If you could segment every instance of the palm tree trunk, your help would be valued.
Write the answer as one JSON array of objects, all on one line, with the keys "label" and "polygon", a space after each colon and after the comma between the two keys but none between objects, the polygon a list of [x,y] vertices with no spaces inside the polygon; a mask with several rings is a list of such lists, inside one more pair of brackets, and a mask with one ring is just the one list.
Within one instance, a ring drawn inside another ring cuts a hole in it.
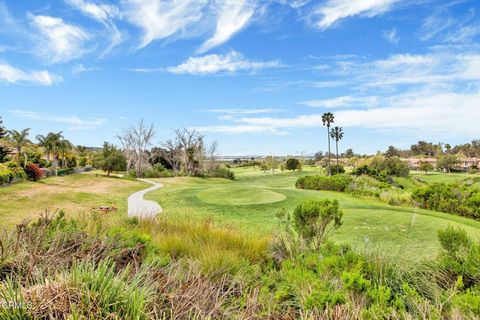
[{"label": "palm tree trunk", "polygon": [[328,146],[328,159],[327,166],[328,176],[331,176],[330,159],[330,133],[329,126],[327,126],[327,130]]},{"label": "palm tree trunk", "polygon": [[338,147],[338,140],[336,140],[336,169],[338,175],[339,172],[339,162]]}]

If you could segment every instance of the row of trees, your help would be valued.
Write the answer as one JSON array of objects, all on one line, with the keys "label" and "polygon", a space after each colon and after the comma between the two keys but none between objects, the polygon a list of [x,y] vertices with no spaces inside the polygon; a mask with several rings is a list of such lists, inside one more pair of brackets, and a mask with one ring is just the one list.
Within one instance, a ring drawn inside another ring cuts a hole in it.
[{"label": "row of trees", "polygon": [[156,135],[156,128],[152,125],[147,125],[143,120],[138,123],[122,131],[117,137],[121,144],[126,161],[126,169],[128,174],[134,173],[138,178],[142,176],[153,167],[163,169],[170,170],[173,175],[181,174],[192,175],[196,176],[214,172],[218,167],[216,160],[218,149],[218,144],[216,140],[206,144],[204,135],[193,129],[181,128],[173,130],[173,138],[168,139],[159,146],[153,146],[153,141]]},{"label": "row of trees", "polygon": [[33,141],[30,137],[30,128],[19,130],[11,129],[7,130],[3,125],[2,119],[0,117],[0,163],[13,162],[25,170],[30,163],[38,167],[49,168],[57,173],[59,168],[71,168],[80,165],[85,166],[87,162],[86,148],[79,146],[75,147],[69,140],[65,139],[63,132],[50,132],[45,135],[37,135]]},{"label": "row of trees", "polygon": [[454,146],[447,143],[443,143],[441,142],[435,143],[424,141],[419,141],[415,144],[411,145],[410,149],[400,149],[392,145],[388,147],[384,154],[387,156],[412,157],[439,157],[449,155],[456,155],[459,157],[480,157],[480,139],[476,139],[469,143],[461,144]]}]

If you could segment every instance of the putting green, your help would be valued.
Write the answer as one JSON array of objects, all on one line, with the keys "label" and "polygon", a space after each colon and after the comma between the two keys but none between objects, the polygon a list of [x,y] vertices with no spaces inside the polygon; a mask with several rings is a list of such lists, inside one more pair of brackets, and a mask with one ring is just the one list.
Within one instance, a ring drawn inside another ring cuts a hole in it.
[{"label": "putting green", "polygon": [[281,201],[286,199],[285,195],[263,188],[252,188],[226,187],[224,188],[208,188],[197,193],[197,198],[206,203],[220,205],[251,205],[272,203]]}]

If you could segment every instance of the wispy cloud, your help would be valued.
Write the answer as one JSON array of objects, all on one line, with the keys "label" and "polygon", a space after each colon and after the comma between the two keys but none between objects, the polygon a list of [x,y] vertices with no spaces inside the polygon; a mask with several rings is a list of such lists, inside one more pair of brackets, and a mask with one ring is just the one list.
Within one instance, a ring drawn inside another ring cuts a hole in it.
[{"label": "wispy cloud", "polygon": [[0,61],[0,82],[12,83],[41,85],[46,86],[50,86],[54,84],[62,81],[62,77],[56,75],[44,70],[40,71],[26,71],[16,68],[5,62]]},{"label": "wispy cloud", "polygon": [[143,35],[138,48],[143,48],[155,40],[160,39],[164,39],[176,35],[184,36],[191,35],[188,31],[192,28],[194,24],[198,23],[203,16],[203,10],[208,1],[204,0],[172,0],[168,1],[152,0],[124,0],[124,10],[125,16],[129,21],[143,30]]},{"label": "wispy cloud", "polygon": [[346,81],[349,86],[382,88],[387,87],[392,87],[403,85],[425,85],[434,86],[446,84],[454,84],[460,81],[475,81],[480,80],[480,69],[477,68],[480,63],[480,53],[464,54],[445,51],[446,52],[434,52],[420,55],[404,54],[399,54],[393,55],[386,59],[363,62],[356,62],[341,64],[334,73],[338,77]]},{"label": "wispy cloud", "polygon": [[72,115],[65,115],[49,114],[31,111],[25,110],[9,110],[10,113],[15,115],[19,117],[32,119],[36,120],[47,121],[62,123],[68,125],[68,129],[74,130],[89,129],[94,129],[102,127],[107,121],[108,119],[91,117],[86,119],[79,118],[78,116]]},{"label": "wispy cloud", "polygon": [[394,27],[393,29],[384,31],[383,33],[383,37],[393,44],[397,45],[398,44],[400,39],[399,38],[396,27],[395,29]]},{"label": "wispy cloud", "polygon": [[451,43],[470,43],[476,38],[480,36],[480,23],[473,23],[468,25],[467,25],[451,31],[447,34],[444,40],[444,42]]},{"label": "wispy cloud", "polygon": [[424,19],[422,26],[420,30],[421,35],[420,37],[423,41],[435,39],[445,43],[453,43],[457,44],[462,43],[470,44],[476,37],[480,36],[480,23],[478,22],[478,18],[474,9],[467,10],[467,13],[462,16],[455,16],[454,18],[449,8],[461,2],[451,2],[435,10],[431,15]]},{"label": "wispy cloud", "polygon": [[109,52],[123,41],[123,36],[113,21],[114,18],[121,17],[120,9],[116,6],[108,4],[98,4],[84,0],[66,0],[67,3],[87,16],[95,20],[103,25],[107,30],[110,43],[105,51],[105,54]]},{"label": "wispy cloud", "polygon": [[315,27],[321,30],[327,29],[337,22],[343,19],[354,16],[371,17],[384,13],[392,9],[394,5],[400,1],[398,0],[354,0],[356,1],[348,0],[327,0],[327,1],[319,5],[315,8],[311,17],[312,22]]},{"label": "wispy cloud", "polygon": [[340,108],[363,107],[372,107],[377,106],[379,101],[379,97],[375,96],[362,97],[344,96],[340,96],[332,99],[312,100],[302,101],[297,104],[305,105],[309,107],[322,108]]},{"label": "wispy cloud", "polygon": [[72,73],[75,74],[79,74],[83,73],[88,72],[99,70],[99,68],[97,67],[92,67],[86,66],[83,64],[78,64],[72,68]]},{"label": "wispy cloud", "polygon": [[257,114],[274,113],[283,111],[283,109],[267,108],[248,109],[242,108],[231,108],[227,109],[209,109],[205,110],[205,112],[216,113],[232,115],[242,115]]},{"label": "wispy cloud", "polygon": [[49,16],[27,14],[30,20],[32,25],[41,35],[37,40],[38,52],[41,56],[54,63],[69,61],[83,55],[87,51],[84,47],[85,42],[91,38],[89,34],[81,28],[64,22],[63,19]]},{"label": "wispy cloud", "polygon": [[[349,109],[335,112],[335,121],[345,127],[352,127],[365,128],[373,130],[390,130],[410,135],[417,134],[421,131],[423,135],[433,135],[444,138],[449,138],[453,136],[467,137],[474,137],[478,132],[478,119],[480,119],[480,109],[478,103],[480,96],[479,92],[474,93],[436,92],[417,93],[413,94],[403,94],[382,101],[382,106],[378,107],[360,110]],[[243,117],[228,125],[222,125],[203,127],[203,131],[230,133],[236,134],[254,132],[259,133],[284,134],[294,129],[313,128],[322,128],[322,114],[310,114],[291,117]]]},{"label": "wispy cloud", "polygon": [[443,31],[449,28],[457,23],[456,19],[455,19],[448,14],[447,8],[441,7],[433,12],[431,15],[424,19],[423,23],[420,29],[420,38],[424,41],[432,39]]},{"label": "wispy cloud", "polygon": [[199,57],[190,57],[182,64],[172,67],[167,68],[168,72],[176,74],[182,74],[205,75],[226,72],[233,73],[239,71],[253,72],[261,69],[279,67],[281,63],[277,60],[271,61],[250,61],[244,58],[244,57],[240,52],[232,51],[227,54],[223,55],[212,54]]},{"label": "wispy cloud", "polygon": [[247,26],[254,14],[255,8],[255,3],[251,0],[224,0],[220,1],[219,8],[217,8],[217,17],[216,30],[213,36],[202,44],[198,51],[201,53],[206,52],[212,48],[224,43],[230,39],[235,34]]}]

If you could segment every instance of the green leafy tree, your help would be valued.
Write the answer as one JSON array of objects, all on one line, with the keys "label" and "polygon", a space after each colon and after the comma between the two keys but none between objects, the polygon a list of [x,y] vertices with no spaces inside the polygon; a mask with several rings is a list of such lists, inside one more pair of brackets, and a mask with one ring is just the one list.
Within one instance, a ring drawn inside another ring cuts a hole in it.
[{"label": "green leafy tree", "polygon": [[292,170],[294,172],[296,170],[300,170],[301,166],[301,164],[299,160],[295,158],[288,158],[286,162],[286,169],[288,170]]},{"label": "green leafy tree", "polygon": [[333,122],[334,124],[334,117],[333,113],[329,112],[322,114],[322,121],[323,125],[327,127],[327,131],[328,151],[328,156],[327,169],[328,175],[331,175],[330,160],[331,153],[330,142],[330,127]]},{"label": "green leafy tree", "polygon": [[388,157],[399,157],[400,155],[400,153],[398,149],[391,145],[390,145],[385,153],[385,156]]},{"label": "green leafy tree", "polygon": [[350,158],[355,157],[355,153],[354,153],[353,149],[350,148],[345,151],[345,156],[346,158]]},{"label": "green leafy tree", "polygon": [[1,117],[0,118],[0,163],[6,162],[5,161],[5,160],[8,154],[9,149],[7,147],[5,139],[7,135],[7,132],[4,126],[3,125],[3,121]]},{"label": "green leafy tree", "polygon": [[437,167],[441,168],[448,172],[449,172],[457,166],[459,162],[458,158],[454,155],[446,155],[439,158],[437,163]]},{"label": "green leafy tree", "polygon": [[431,163],[427,162],[421,162],[419,168],[420,171],[424,171],[426,175],[429,171],[433,171],[434,169],[433,165]]},{"label": "green leafy tree", "polygon": [[127,166],[127,160],[124,154],[115,145],[104,142],[103,148],[101,153],[102,157],[100,163],[97,165],[106,172],[108,177],[113,171],[125,171]]},{"label": "green leafy tree", "polygon": [[336,142],[336,172],[338,175],[339,171],[339,161],[338,144],[341,139],[343,139],[344,133],[343,134],[343,130],[341,127],[335,126],[332,130],[330,134],[331,138]]}]

